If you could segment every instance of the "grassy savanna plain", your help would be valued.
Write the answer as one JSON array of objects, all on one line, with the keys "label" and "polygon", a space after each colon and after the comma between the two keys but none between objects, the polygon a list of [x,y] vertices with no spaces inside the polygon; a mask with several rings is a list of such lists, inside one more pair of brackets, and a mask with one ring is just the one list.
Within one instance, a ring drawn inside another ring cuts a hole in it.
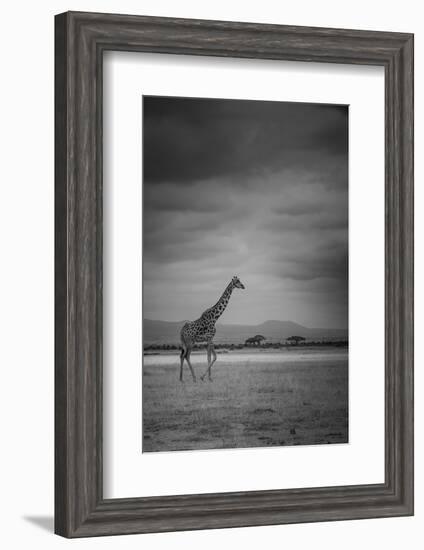
[{"label": "grassy savanna plain", "polygon": [[193,383],[188,367],[184,365],[184,383],[179,382],[179,355],[175,352],[144,356],[143,373],[143,452],[301,445],[310,445],[348,442],[348,349],[299,349],[285,350],[242,350],[221,352],[212,370],[213,381],[200,381],[200,375],[206,371],[206,352],[194,352],[191,357],[198,381]]}]

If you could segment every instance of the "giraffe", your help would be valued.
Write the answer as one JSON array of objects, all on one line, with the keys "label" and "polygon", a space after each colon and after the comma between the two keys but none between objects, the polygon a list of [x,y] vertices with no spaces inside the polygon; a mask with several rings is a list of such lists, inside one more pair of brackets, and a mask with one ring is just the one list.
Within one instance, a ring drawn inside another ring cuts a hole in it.
[{"label": "giraffe", "polygon": [[184,358],[187,362],[189,367],[194,381],[196,381],[196,377],[190,360],[190,356],[193,346],[197,342],[205,342],[207,345],[207,358],[208,366],[206,371],[201,377],[202,381],[207,374],[211,382],[211,369],[217,358],[214,348],[213,341],[216,331],[215,323],[224,311],[228,303],[234,288],[243,289],[245,288],[237,276],[234,276],[215,305],[203,312],[199,319],[194,321],[185,323],[181,330],[180,336],[182,347],[180,358],[180,381],[183,382],[183,368]]}]

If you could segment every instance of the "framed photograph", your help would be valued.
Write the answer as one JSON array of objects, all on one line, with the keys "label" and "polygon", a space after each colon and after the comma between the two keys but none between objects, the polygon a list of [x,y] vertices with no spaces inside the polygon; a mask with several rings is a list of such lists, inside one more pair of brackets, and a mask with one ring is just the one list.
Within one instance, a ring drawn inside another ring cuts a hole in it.
[{"label": "framed photograph", "polygon": [[413,34],[68,12],[55,17],[55,281],[55,533],[67,537],[78,537],[413,515]]}]

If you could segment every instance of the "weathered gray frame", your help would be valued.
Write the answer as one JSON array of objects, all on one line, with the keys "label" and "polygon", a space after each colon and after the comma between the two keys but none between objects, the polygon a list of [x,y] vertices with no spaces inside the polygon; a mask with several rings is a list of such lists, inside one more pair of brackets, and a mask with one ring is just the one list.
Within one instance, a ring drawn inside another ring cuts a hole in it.
[{"label": "weathered gray frame", "polygon": [[[55,23],[56,120],[55,165],[55,232],[56,322],[55,345],[55,529],[58,534],[71,537],[246,526],[409,515],[413,514],[413,34],[298,27],[69,12],[57,16]],[[115,50],[375,65],[385,68],[385,236],[385,343],[385,482],[381,484],[335,487],[105,500],[102,495],[102,55],[105,50]]]}]

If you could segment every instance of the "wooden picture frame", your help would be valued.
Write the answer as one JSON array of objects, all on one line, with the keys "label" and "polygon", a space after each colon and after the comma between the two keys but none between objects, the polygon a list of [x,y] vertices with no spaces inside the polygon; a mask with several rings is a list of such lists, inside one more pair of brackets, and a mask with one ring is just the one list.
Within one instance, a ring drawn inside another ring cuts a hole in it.
[{"label": "wooden picture frame", "polygon": [[[70,12],[56,16],[55,27],[55,294],[55,532],[66,537],[77,537],[293,523],[413,515],[413,34],[317,28]],[[381,484],[120,499],[104,499],[102,487],[102,86],[102,55],[105,50],[115,50],[370,65],[383,66],[385,73],[385,462],[385,482]]]}]

